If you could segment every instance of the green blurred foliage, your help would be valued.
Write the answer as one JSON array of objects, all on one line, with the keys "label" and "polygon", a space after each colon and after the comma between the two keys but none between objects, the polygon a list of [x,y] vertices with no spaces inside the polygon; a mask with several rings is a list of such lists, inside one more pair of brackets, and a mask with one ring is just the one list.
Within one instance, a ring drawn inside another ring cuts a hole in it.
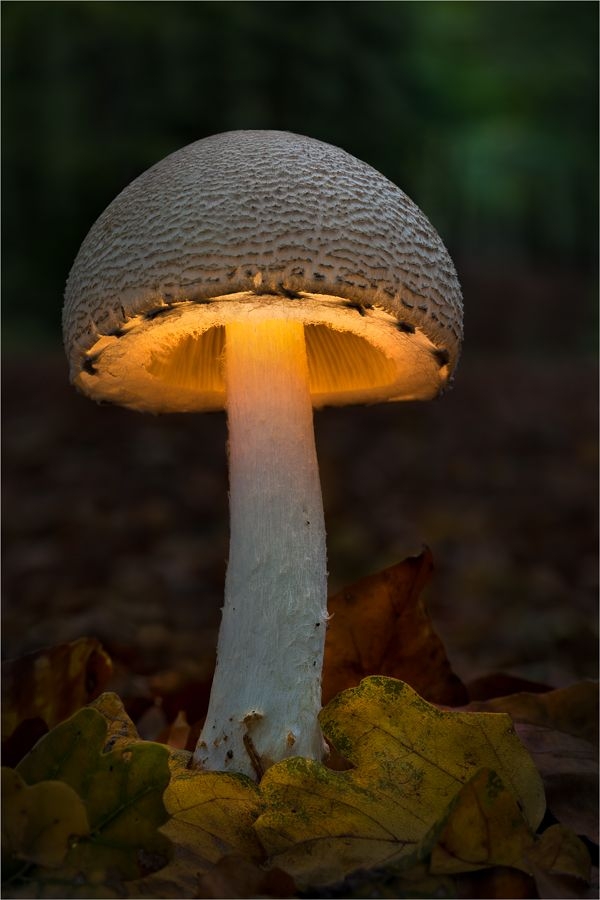
[{"label": "green blurred foliage", "polygon": [[57,340],[64,282],[77,249],[91,224],[119,190],[151,164],[189,142],[219,131],[240,128],[279,128],[304,133],[341,146],[379,169],[415,199],[440,231],[461,270],[476,262],[494,273],[518,263],[543,269],[547,264],[582,273],[591,299],[597,248],[597,4],[585,2],[30,2],[3,2],[2,58],[4,227],[3,232],[4,320],[9,336],[29,326]]}]

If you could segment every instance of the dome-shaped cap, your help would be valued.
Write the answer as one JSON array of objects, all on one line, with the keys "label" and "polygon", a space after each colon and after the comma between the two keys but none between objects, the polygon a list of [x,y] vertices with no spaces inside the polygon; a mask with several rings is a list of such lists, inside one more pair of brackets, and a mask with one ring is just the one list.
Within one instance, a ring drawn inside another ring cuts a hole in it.
[{"label": "dome-shaped cap", "polygon": [[[93,226],[82,245],[68,279],[63,316],[64,338],[74,383],[91,396],[136,408],[158,411],[216,408],[224,404],[224,388],[220,371],[224,325],[238,316],[289,317],[304,320],[315,405],[373,400],[427,398],[443,389],[458,359],[462,334],[462,303],[459,283],[450,257],[430,222],[403,192],[377,171],[340,149],[310,138],[278,131],[237,131],[216,135],[186,146],[150,168],[118,195]],[[374,370],[365,380],[355,369]]]}]

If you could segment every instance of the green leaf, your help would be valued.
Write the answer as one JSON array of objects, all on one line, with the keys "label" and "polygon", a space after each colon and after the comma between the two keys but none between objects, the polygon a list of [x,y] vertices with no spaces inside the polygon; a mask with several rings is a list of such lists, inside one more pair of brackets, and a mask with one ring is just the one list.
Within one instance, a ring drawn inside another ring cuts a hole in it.
[{"label": "green leaf", "polygon": [[482,767],[496,771],[519,805],[530,828],[536,829],[545,809],[541,778],[516,736],[508,715],[445,712],[426,702],[404,683],[384,677],[372,677],[335,698],[320,714],[324,737],[356,767],[347,772],[334,772],[318,763],[296,757],[269,768],[259,787],[266,807],[254,826],[273,863],[289,872],[300,885],[338,882],[353,870],[397,862],[419,851],[431,829],[445,817],[449,806],[461,789]]},{"label": "green leaf", "polygon": [[[51,779],[68,786],[83,800],[90,827],[89,835],[72,843],[59,872],[52,871],[51,881],[66,890],[79,883],[79,896],[90,896],[86,891],[140,877],[164,867],[171,856],[171,843],[158,829],[169,818],[162,799],[170,778],[167,747],[149,742],[134,742],[117,746],[109,752],[103,752],[108,732],[107,722],[99,712],[88,708],[81,711],[46,735],[19,765],[18,772],[29,785],[36,785]],[[49,873],[42,867],[27,875],[30,882],[37,883],[37,895],[47,896]]]}]

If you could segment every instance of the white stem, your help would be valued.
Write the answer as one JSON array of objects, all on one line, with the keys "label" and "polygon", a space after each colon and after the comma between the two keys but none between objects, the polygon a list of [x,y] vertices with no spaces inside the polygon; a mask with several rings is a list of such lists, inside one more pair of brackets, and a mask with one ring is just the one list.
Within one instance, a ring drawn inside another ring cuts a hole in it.
[{"label": "white stem", "polygon": [[324,519],[313,428],[313,418],[303,324],[289,320],[230,323],[226,327],[226,375],[229,445],[231,537],[222,622],[219,635],[218,658],[207,717],[194,757],[196,764],[208,769],[238,771],[256,778],[270,765],[290,755],[322,759],[323,741],[317,719],[321,701],[321,679],[326,623],[326,554]]}]

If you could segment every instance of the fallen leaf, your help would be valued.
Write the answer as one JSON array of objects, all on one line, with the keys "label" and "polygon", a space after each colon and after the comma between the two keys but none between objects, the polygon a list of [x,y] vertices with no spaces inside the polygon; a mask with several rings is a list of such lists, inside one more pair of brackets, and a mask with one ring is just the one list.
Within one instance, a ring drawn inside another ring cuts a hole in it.
[{"label": "fallen leaf", "polygon": [[201,771],[188,767],[191,755],[185,751],[177,751],[171,755],[171,780],[164,796],[164,803],[171,818],[167,827],[172,838],[180,845],[188,845],[195,853],[198,859],[212,865],[226,854],[236,853],[251,859],[261,859],[264,854],[253,828],[253,824],[261,809],[261,802],[258,788],[252,780],[241,774]]},{"label": "fallen leaf", "polygon": [[9,660],[2,664],[2,739],[8,738],[20,723],[26,720],[39,717],[51,728],[94,699],[101,691],[110,676],[113,665],[97,639],[82,638],[75,641],[32,653],[15,660]]},{"label": "fallen leaf", "polygon": [[58,896],[70,896],[77,885],[78,896],[97,896],[100,889],[111,892],[122,881],[139,878],[166,865],[171,855],[171,841],[157,829],[169,818],[161,798],[169,781],[168,750],[161,745],[142,742],[124,743],[104,753],[108,730],[107,722],[97,710],[87,707],[45,735],[19,765],[17,771],[28,785],[37,785],[49,781],[68,786],[83,801],[90,828],[89,835],[73,842],[60,868],[50,870],[41,866],[24,874],[22,880],[32,892],[28,896],[56,896],[55,890],[63,891]]},{"label": "fallen leaf", "polygon": [[104,692],[89,706],[101,714],[107,725],[105,743],[103,749],[106,752],[116,748],[121,748],[139,740],[139,735],[135,726],[125,710],[122,700],[115,692]]},{"label": "fallen leaf", "polygon": [[416,852],[435,824],[444,819],[449,806],[463,786],[482,766],[494,769],[517,800],[530,827],[535,830],[543,817],[545,806],[541,781],[532,761],[520,743],[508,716],[443,711],[426,702],[407,685],[390,678],[372,677],[335,698],[320,714],[324,737],[356,767],[348,772],[335,772],[318,763],[296,757],[271,766],[261,781],[260,790],[265,806],[254,827],[272,862],[290,873],[300,886],[338,882],[352,871],[398,861]]},{"label": "fallen leaf", "polygon": [[542,693],[522,692],[485,701],[471,702],[468,707],[469,710],[490,712],[497,711],[509,713],[515,722],[520,722],[547,727],[587,741],[598,748],[599,725],[598,712],[600,687],[597,682],[583,681],[567,687]]},{"label": "fallen leaf", "polygon": [[494,672],[469,681],[466,687],[470,701],[484,701],[523,692],[534,693],[543,693],[553,690],[552,686],[533,681],[501,672]]},{"label": "fallen leaf", "polygon": [[[448,820],[431,854],[430,868],[433,874],[456,874],[488,867],[514,868],[534,877],[541,897],[583,897],[582,886],[590,881],[591,867],[589,855],[585,846],[574,833],[560,825],[551,826],[537,838],[526,824],[514,797],[504,787],[496,774],[482,769],[461,791],[451,808]],[[569,882],[576,878],[580,883],[573,894]],[[501,894],[497,896],[512,896],[512,894]]]},{"label": "fallen leaf", "polygon": [[598,843],[598,802],[599,788],[598,759],[594,748],[587,742],[564,733],[533,725],[516,724],[516,730],[520,738],[529,751],[543,780],[548,807],[557,820],[579,835],[585,836],[594,843]]},{"label": "fallen leaf", "polygon": [[89,824],[85,806],[74,790],[64,783],[56,781],[44,781],[30,787],[26,784],[18,773],[11,769],[2,767],[2,866],[4,879],[10,878],[33,865],[56,868],[62,864],[74,839],[89,835]]},{"label": "fallen leaf", "polygon": [[209,872],[224,855],[235,854],[251,861],[262,861],[264,853],[252,826],[262,807],[257,785],[244,775],[215,772],[205,772],[188,768],[192,755],[185,751],[173,751],[170,757],[171,781],[164,795],[165,806],[171,817],[161,830],[174,844],[174,857],[165,868],[135,885],[136,896],[155,897],[173,896],[190,897],[195,895],[198,876]]},{"label": "fallen leaf", "polygon": [[594,842],[598,840],[598,754],[597,750],[598,730],[598,685],[591,682],[582,682],[566,688],[539,694],[523,693],[470,704],[466,709],[480,711],[501,711],[509,713],[515,722],[515,728],[520,738],[529,751],[543,779],[548,807],[557,819],[577,834],[584,835]]},{"label": "fallen leaf", "polygon": [[434,630],[421,593],[431,576],[433,565],[431,551],[425,550],[420,556],[408,559],[377,574],[364,578],[330,598],[328,602],[329,621],[327,629],[323,676],[323,701],[324,705],[342,690],[356,686],[366,675],[384,675],[400,679],[409,684],[429,701],[447,705],[460,705],[467,702],[466,688],[450,667],[442,642]]},{"label": "fallen leaf", "polygon": [[553,875],[574,877],[586,883],[590,882],[591,870],[591,862],[587,849],[581,840],[572,832],[561,825],[554,825],[544,831],[535,844],[527,853],[527,864],[534,864],[536,868]]},{"label": "fallen leaf", "polygon": [[533,832],[524,820],[514,795],[507,790],[496,773],[489,769],[481,769],[460,791],[453,804],[446,824],[431,854],[431,873],[436,874],[455,874],[485,867],[502,866],[514,867],[528,871],[524,863],[524,854],[534,843]]}]

